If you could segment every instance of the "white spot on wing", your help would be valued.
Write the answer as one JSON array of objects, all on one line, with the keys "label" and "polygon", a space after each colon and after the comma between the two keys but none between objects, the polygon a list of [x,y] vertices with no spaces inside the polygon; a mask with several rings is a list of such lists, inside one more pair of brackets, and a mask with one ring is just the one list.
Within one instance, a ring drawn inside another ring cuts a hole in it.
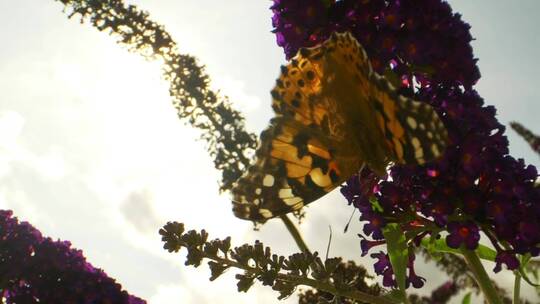
[{"label": "white spot on wing", "polygon": [[413,130],[416,129],[418,125],[416,121],[413,117],[409,116],[407,118],[407,123]]},{"label": "white spot on wing", "polygon": [[418,148],[420,149],[416,149],[415,152],[415,158],[418,160],[422,159],[424,155],[423,150],[424,149]]},{"label": "white spot on wing", "polygon": [[272,187],[274,184],[275,179],[274,178],[272,175],[268,174],[266,174],[263,180],[263,186],[268,187]]},{"label": "white spot on wing", "polygon": [[264,218],[269,218],[273,217],[273,213],[270,210],[266,209],[261,209],[263,208],[259,209],[259,214]]},{"label": "white spot on wing", "polygon": [[437,145],[436,144],[432,144],[431,147],[432,153],[433,151],[434,156],[439,156],[440,154],[440,152]]},{"label": "white spot on wing", "polygon": [[412,144],[415,150],[418,150],[419,149],[421,144],[418,138],[417,137],[413,137],[411,141]]},{"label": "white spot on wing", "polygon": [[278,194],[280,198],[287,198],[294,197],[292,190],[293,189],[287,188],[283,188],[285,189],[280,189]]},{"label": "white spot on wing", "polygon": [[289,206],[293,206],[297,204],[302,202],[303,200],[302,198],[298,197],[294,197],[290,198],[283,199],[283,201]]},{"label": "white spot on wing", "polygon": [[315,168],[310,172],[310,176],[313,182],[319,186],[323,188],[325,188],[333,184],[330,177],[322,172],[321,168]]}]

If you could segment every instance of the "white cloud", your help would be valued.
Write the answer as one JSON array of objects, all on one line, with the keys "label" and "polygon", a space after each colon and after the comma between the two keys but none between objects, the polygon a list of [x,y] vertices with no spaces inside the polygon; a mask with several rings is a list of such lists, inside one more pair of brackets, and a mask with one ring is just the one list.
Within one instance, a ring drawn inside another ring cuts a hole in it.
[{"label": "white cloud", "polygon": [[131,192],[121,205],[120,210],[128,222],[141,233],[147,234],[148,233],[156,233],[156,228],[161,224],[157,218],[152,207],[153,201],[152,193],[147,189],[141,189],[143,190]]},{"label": "white cloud", "polygon": [[212,79],[212,87],[217,91],[218,91],[229,98],[229,100],[233,102],[236,108],[244,113],[249,113],[260,107],[262,103],[260,98],[255,95],[250,95],[246,93],[246,82],[233,78],[229,76],[225,76],[218,74]]},{"label": "white cloud", "polygon": [[158,286],[156,294],[147,299],[149,304],[158,303],[168,304],[179,303],[195,303],[192,291],[180,285],[169,284],[165,285]]},{"label": "white cloud", "polygon": [[21,132],[24,125],[24,119],[19,113],[12,111],[4,111],[0,113],[0,147],[5,148],[15,145],[17,139]]},{"label": "white cloud", "polygon": [[65,158],[63,155],[62,149],[58,147],[51,147],[49,151],[45,154],[35,159],[35,165],[37,170],[41,175],[47,179],[52,180],[57,180],[65,176],[67,168],[67,164],[65,162]]},{"label": "white cloud", "polygon": [[0,113],[0,178],[7,175],[9,172],[9,163],[18,155],[19,149],[17,141],[24,125],[24,118],[19,113],[12,111],[4,111]]},{"label": "white cloud", "polygon": [[0,113],[0,178],[5,177],[9,174],[12,163],[19,163],[34,169],[42,177],[49,180],[56,180],[61,178],[65,175],[66,167],[65,161],[61,148],[56,146],[49,146],[43,155],[34,153],[28,148],[21,143],[20,138],[23,132],[25,121],[22,115],[14,111],[4,111]]}]

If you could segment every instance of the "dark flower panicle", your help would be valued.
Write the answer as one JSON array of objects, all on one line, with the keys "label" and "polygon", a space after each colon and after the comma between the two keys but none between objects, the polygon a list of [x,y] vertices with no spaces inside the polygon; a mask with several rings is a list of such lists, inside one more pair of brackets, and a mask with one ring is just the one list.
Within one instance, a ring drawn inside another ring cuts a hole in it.
[{"label": "dark flower panicle", "polygon": [[455,283],[451,281],[447,281],[447,282],[443,284],[433,291],[431,295],[431,303],[437,304],[440,303],[445,303],[453,296],[458,293],[458,287]]},{"label": "dark flower panicle", "polygon": [[295,54],[298,49],[296,45],[289,42],[293,41],[300,43],[307,43],[307,46],[313,46],[319,42],[316,32],[318,28],[321,28],[330,22],[329,17],[326,13],[329,4],[322,1],[289,1],[275,0],[271,8],[274,13],[272,20],[272,24],[275,30],[273,31],[276,35],[277,44],[285,49],[288,59],[291,54]]},{"label": "dark flower panicle", "polygon": [[[422,166],[393,166],[387,177],[381,180],[368,170],[363,170],[360,176],[353,176],[341,190],[346,199],[362,212],[361,220],[367,222],[363,232],[376,241],[362,240],[363,255],[382,238],[382,230],[387,223],[399,222],[409,238],[410,247],[418,244],[421,237],[444,230],[449,231],[448,246],[474,249],[478,245],[480,229],[486,234],[498,253],[496,272],[502,263],[512,270],[519,265],[514,255],[529,253],[536,257],[539,253],[540,233],[540,187],[533,187],[538,175],[535,167],[508,155],[508,141],[504,134],[505,128],[495,119],[496,108],[488,106],[473,88],[480,75],[470,44],[472,39],[469,25],[442,0],[274,0],[272,19],[279,45],[283,47],[287,58],[292,58],[301,47],[309,47],[323,42],[335,31],[352,33],[365,48],[375,70],[380,73],[393,73],[401,82],[399,93],[430,104],[437,110],[449,133],[449,145],[443,158]],[[382,257],[378,255],[377,273],[390,282],[388,269],[383,267]],[[373,197],[379,205],[374,208]],[[510,246],[503,249],[502,242]]]},{"label": "dark flower panicle", "polygon": [[426,84],[448,80],[452,81],[458,80],[461,85],[471,87],[480,77],[479,71],[472,56],[472,49],[469,43],[472,39],[469,30],[469,25],[460,21],[460,15],[452,15],[450,5],[439,0],[423,0],[419,3],[411,0],[403,1],[394,0],[390,1],[374,0],[367,1],[351,0],[275,0],[271,8],[274,13],[272,20],[278,44],[284,48],[287,58],[292,58],[300,48],[314,46],[326,40],[334,32],[350,31],[366,49],[376,70],[382,71],[392,59],[397,63],[396,70],[406,72],[412,64],[417,68],[428,67],[434,75],[418,78]]},{"label": "dark flower panicle", "polygon": [[81,251],[71,248],[71,243],[67,241],[53,241],[49,238],[44,238],[39,231],[26,222],[18,222],[17,218],[13,217],[11,211],[0,210],[0,303],[118,303],[141,304],[147,302],[122,290],[121,286],[99,269],[95,268],[87,262]]},{"label": "dark flower panicle", "polygon": [[459,290],[458,285],[451,281],[447,281],[432,291],[431,296],[423,296],[421,297],[417,295],[411,294],[409,296],[409,302],[412,304],[445,304],[449,302],[453,296],[457,294]]}]

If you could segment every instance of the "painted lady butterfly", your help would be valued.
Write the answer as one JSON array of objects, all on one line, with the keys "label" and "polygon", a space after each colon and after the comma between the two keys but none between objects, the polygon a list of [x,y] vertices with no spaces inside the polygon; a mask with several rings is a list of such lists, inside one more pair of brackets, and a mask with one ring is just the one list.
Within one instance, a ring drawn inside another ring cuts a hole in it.
[{"label": "painted lady butterfly", "polygon": [[339,185],[361,169],[364,164],[379,175],[384,175],[390,162],[401,164],[423,164],[440,156],[446,147],[447,133],[441,120],[431,106],[399,95],[391,83],[373,71],[365,50],[350,33],[334,33],[330,39],[313,48],[301,49],[288,65],[283,67],[272,93],[273,100],[272,105],[276,115],[270,122],[270,126],[262,132],[260,144],[256,152],[256,160],[233,187],[233,211],[237,217],[259,222],[297,210],[319,198]]}]

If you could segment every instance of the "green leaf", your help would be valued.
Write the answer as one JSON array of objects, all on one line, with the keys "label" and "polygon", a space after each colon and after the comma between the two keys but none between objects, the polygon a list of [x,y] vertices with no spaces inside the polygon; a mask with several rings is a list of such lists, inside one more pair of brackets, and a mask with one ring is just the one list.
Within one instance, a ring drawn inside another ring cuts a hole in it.
[{"label": "green leaf", "polygon": [[[432,240],[424,238],[421,242],[421,245],[425,248],[430,252],[437,252],[452,253],[457,255],[461,255],[461,250],[448,247],[445,240],[443,239]],[[482,259],[494,262],[496,255],[496,251],[486,246],[479,244],[478,248],[475,251],[481,260]]]},{"label": "green leaf", "polygon": [[[530,279],[526,270],[528,262],[530,261],[530,255],[528,254],[521,258],[519,269],[518,268],[519,273],[521,276],[529,285],[537,288],[540,287],[540,283],[539,285],[537,281],[537,283],[533,283],[531,279]],[[535,275],[534,275],[535,277],[537,276]]]},{"label": "green leaf", "polygon": [[383,208],[375,197],[371,197],[369,200],[372,206],[372,209],[373,211],[382,213],[384,210]]},{"label": "green leaf", "polygon": [[463,297],[462,302],[462,304],[470,304],[471,302],[471,292],[469,292]]},{"label": "green leaf", "polygon": [[[521,256],[520,259],[520,264],[519,273],[528,284],[537,288],[538,289],[539,288],[538,281],[540,281],[539,270],[539,268],[532,268],[530,263],[532,257],[530,253],[526,254]],[[532,285],[532,280],[528,277],[531,273],[534,279],[537,283],[533,284]]]},{"label": "green leaf", "polygon": [[478,248],[475,250],[480,259],[482,259],[494,262],[496,257],[497,253],[496,251],[486,246],[479,244]]},{"label": "green leaf", "polygon": [[393,289],[395,290],[391,290],[382,296],[392,302],[401,303],[403,302],[403,297],[401,291],[397,290]]},{"label": "green leaf", "polygon": [[385,238],[387,242],[387,247],[388,253],[390,260],[394,273],[398,287],[402,295],[402,299],[405,299],[406,295],[405,291],[406,273],[407,266],[408,262],[408,249],[405,236],[403,232],[397,224],[387,224],[383,229],[383,233]]}]

